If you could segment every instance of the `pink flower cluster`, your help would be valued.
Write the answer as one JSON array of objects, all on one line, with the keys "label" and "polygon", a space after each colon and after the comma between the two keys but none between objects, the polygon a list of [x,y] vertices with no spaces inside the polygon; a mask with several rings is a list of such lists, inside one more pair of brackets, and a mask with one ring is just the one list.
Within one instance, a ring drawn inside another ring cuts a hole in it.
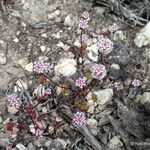
[{"label": "pink flower cluster", "polygon": [[118,30],[119,27],[118,26],[116,23],[113,23],[112,25],[108,27],[108,30],[112,33],[113,33]]},{"label": "pink flower cluster", "polygon": [[90,20],[89,13],[85,11],[81,14],[81,16],[82,18],[88,21]]},{"label": "pink flower cluster", "polygon": [[34,62],[34,67],[33,68],[34,72],[41,74],[39,73],[44,73],[50,71],[52,68],[51,64],[46,62],[45,63],[43,62]]},{"label": "pink flower cluster", "polygon": [[81,16],[82,17],[80,21],[79,22],[79,27],[84,30],[88,28],[89,27],[88,23],[89,19],[89,13],[85,11],[85,12],[82,13]]},{"label": "pink flower cluster", "polygon": [[138,79],[134,79],[132,82],[132,84],[135,88],[136,87],[140,86],[140,81]]},{"label": "pink flower cluster", "polygon": [[21,104],[19,97],[18,99],[17,96],[14,94],[10,94],[12,95],[8,95],[7,98],[7,99],[9,106],[19,108]]},{"label": "pink flower cluster", "polygon": [[37,137],[41,137],[43,132],[44,131],[40,130],[38,125],[36,123],[33,128],[34,129],[30,129],[31,132]]},{"label": "pink flower cluster", "polygon": [[84,86],[86,86],[86,82],[85,79],[81,78],[78,78],[76,81],[76,86],[80,88],[81,89],[83,89]]},{"label": "pink flower cluster", "polygon": [[48,95],[47,96],[51,95],[51,90],[52,89],[48,88],[44,91],[44,95]]},{"label": "pink flower cluster", "polygon": [[99,45],[99,51],[104,54],[106,55],[106,54],[110,53],[113,49],[113,43],[110,39],[106,38],[102,38],[99,42],[98,47]]},{"label": "pink flower cluster", "polygon": [[87,120],[86,121],[85,113],[81,112],[76,112],[73,117],[73,122],[74,126],[78,127],[82,127],[86,124]]},{"label": "pink flower cluster", "polygon": [[93,66],[91,70],[93,78],[99,79],[100,80],[104,78],[105,77],[107,72],[105,66],[101,64],[97,64]]}]

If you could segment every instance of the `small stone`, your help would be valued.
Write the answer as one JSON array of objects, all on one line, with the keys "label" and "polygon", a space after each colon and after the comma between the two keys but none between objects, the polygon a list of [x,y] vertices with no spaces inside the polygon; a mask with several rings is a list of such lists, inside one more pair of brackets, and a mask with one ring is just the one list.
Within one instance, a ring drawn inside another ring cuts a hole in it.
[{"label": "small stone", "polygon": [[63,42],[60,41],[57,45],[59,47],[63,49],[64,49],[64,45],[65,46]]},{"label": "small stone", "polygon": [[20,42],[19,41],[19,40],[20,39],[16,38],[12,40],[16,43]]},{"label": "small stone", "polygon": [[37,147],[42,147],[43,146],[45,142],[45,138],[41,137],[42,138],[39,138],[33,141],[33,144]]},{"label": "small stone", "polygon": [[110,67],[109,77],[112,79],[118,79],[120,77],[121,73],[120,66],[117,64],[113,63]]},{"label": "small stone", "polygon": [[16,107],[12,106],[11,107],[9,105],[8,109],[8,112],[11,114],[15,114],[19,111]]},{"label": "small stone", "polygon": [[86,48],[87,52],[88,52],[87,55],[89,58],[91,60],[95,62],[99,61],[98,60],[98,51],[99,49],[97,44],[94,44]]},{"label": "small stone", "polygon": [[22,68],[26,68],[24,67],[29,63],[28,58],[24,58],[16,60],[16,65],[20,65]]},{"label": "small stone", "polygon": [[60,10],[57,10],[53,12],[58,16],[62,13],[61,12]]},{"label": "small stone", "polygon": [[67,145],[66,141],[62,140],[64,139],[57,138],[57,141],[62,145],[62,149],[66,149]]},{"label": "small stone", "polygon": [[52,14],[48,14],[48,19],[53,20],[58,16],[54,13],[50,13]]},{"label": "small stone", "polygon": [[113,89],[103,89],[105,90],[94,91],[93,93],[97,96],[97,100],[98,108],[99,110],[103,110],[106,106],[108,104],[111,102],[113,95]]},{"label": "small stone", "polygon": [[49,129],[49,133],[53,133],[54,131],[54,127],[53,126],[49,126],[48,131]]},{"label": "small stone", "polygon": [[94,7],[94,12],[95,10],[96,14],[101,15],[103,15],[105,11],[105,8],[103,7]]},{"label": "small stone", "polygon": [[145,49],[146,53],[146,57],[149,61],[150,59],[150,48],[147,48]]},{"label": "small stone", "polygon": [[58,64],[54,67],[54,72],[55,70],[56,75],[62,75],[68,77],[73,76],[71,75],[75,74],[76,70],[77,70],[76,66],[77,64],[75,59],[74,59],[63,58],[59,60]]},{"label": "small stone", "polygon": [[61,17],[57,17],[55,20],[56,23],[60,23],[62,21]]},{"label": "small stone", "polygon": [[25,26],[27,26],[25,22],[21,22],[21,26],[25,28],[27,27]]},{"label": "small stone", "polygon": [[17,79],[16,86],[14,88],[14,92],[20,91],[24,89],[26,89],[27,91],[28,87],[27,83],[20,79],[18,81]]},{"label": "small stone", "polygon": [[150,45],[150,22],[148,22],[146,26],[138,33],[137,34],[135,39],[134,40],[135,44],[139,47]]},{"label": "small stone", "polygon": [[9,145],[10,142],[9,139],[8,135],[2,134],[4,135],[0,135],[0,147],[4,148]]},{"label": "small stone", "polygon": [[34,143],[30,142],[27,147],[27,150],[36,150],[36,147],[32,144]]},{"label": "small stone", "polygon": [[39,56],[38,59],[38,61],[41,61],[39,62],[44,61],[42,62],[47,61],[48,61],[49,58],[46,56]]},{"label": "small stone", "polygon": [[120,42],[116,42],[115,44],[114,42],[114,46],[113,51],[108,55],[110,55],[108,59],[113,62],[113,61],[121,63],[123,65],[127,65],[130,59],[130,58],[129,54],[124,45]]},{"label": "small stone", "polygon": [[143,96],[143,100],[142,98],[141,103],[144,103],[142,104],[146,103],[150,103],[150,92],[144,92]]},{"label": "small stone", "polygon": [[120,148],[124,145],[123,144],[121,141],[119,136],[115,136],[111,139],[110,140],[109,145],[109,149],[112,150],[120,150],[123,148]]},{"label": "small stone", "polygon": [[69,14],[65,17],[64,24],[66,26],[68,26],[73,27],[75,24],[73,17],[74,19],[74,15],[73,14]]},{"label": "small stone", "polygon": [[46,46],[40,46],[41,51],[44,52],[46,51]]},{"label": "small stone", "polygon": [[0,123],[4,122],[3,121],[3,118],[1,116],[0,118]]},{"label": "small stone", "polygon": [[126,39],[126,35],[125,34],[122,30],[119,30],[115,32],[113,36],[113,40],[116,41],[122,40],[120,41],[122,41]]},{"label": "small stone", "polygon": [[30,63],[25,66],[25,70],[29,72],[32,72],[33,70],[33,63],[32,62]]},{"label": "small stone", "polygon": [[50,139],[49,141],[45,142],[45,146],[47,147],[51,147],[50,146],[52,142]]},{"label": "small stone", "polygon": [[88,119],[87,120],[87,125],[89,126],[90,130],[91,131],[93,135],[97,135],[98,133],[98,123],[96,119],[92,118]]},{"label": "small stone", "polygon": [[20,150],[27,150],[27,148],[22,144],[20,143],[16,145],[16,149],[17,148]]},{"label": "small stone", "polygon": [[47,38],[48,37],[46,33],[44,33],[40,35],[42,36],[40,37]]},{"label": "small stone", "polygon": [[0,64],[4,65],[4,63],[5,65],[7,61],[6,57],[6,54],[2,52],[2,54],[0,51]]}]

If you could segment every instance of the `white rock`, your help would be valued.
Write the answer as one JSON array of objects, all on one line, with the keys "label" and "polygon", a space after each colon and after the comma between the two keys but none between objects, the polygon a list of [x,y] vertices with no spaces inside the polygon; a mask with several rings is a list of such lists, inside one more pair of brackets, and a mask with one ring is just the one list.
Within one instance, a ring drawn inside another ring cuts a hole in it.
[{"label": "white rock", "polygon": [[15,114],[19,111],[16,107],[12,106],[11,107],[9,105],[8,109],[8,112],[11,114]]},{"label": "white rock", "polygon": [[34,143],[30,142],[27,147],[28,150],[36,150],[36,147],[32,144]]},{"label": "white rock", "polygon": [[34,91],[33,93],[39,98],[40,97],[44,96],[45,86],[44,87],[41,83]]},{"label": "white rock", "polygon": [[0,118],[0,123],[4,122],[3,121],[3,118],[1,116]]},{"label": "white rock", "polygon": [[69,14],[65,17],[64,24],[66,26],[68,26],[73,27],[75,24],[73,17],[74,19],[74,15],[73,14]]},{"label": "white rock", "polygon": [[86,48],[86,51],[88,51],[87,55],[89,58],[90,59],[95,62],[98,61],[98,51],[99,49],[97,44],[94,44]]},{"label": "white rock", "polygon": [[143,104],[148,102],[149,104],[150,102],[150,92],[144,92],[143,97],[141,101],[142,104],[143,102]]},{"label": "white rock", "polygon": [[6,56],[4,53],[0,53],[0,64],[6,64],[7,61]]},{"label": "white rock", "polygon": [[44,52],[46,51],[46,46],[42,45],[43,46],[40,46],[41,51]]},{"label": "white rock", "polygon": [[20,79],[16,82],[16,86],[14,88],[14,92],[20,91],[24,89],[28,89],[28,87],[27,83]]},{"label": "white rock", "polygon": [[92,134],[97,135],[98,133],[98,123],[96,119],[92,118],[88,119],[87,120],[87,124],[89,127],[92,133]]},{"label": "white rock", "polygon": [[146,58],[150,60],[150,48],[146,48],[145,50],[146,52]]},{"label": "white rock", "polygon": [[28,58],[23,58],[18,60],[17,59],[16,64],[21,66],[22,68],[26,68],[25,67],[28,63],[28,61],[29,63]]},{"label": "white rock", "polygon": [[57,141],[62,145],[62,149],[66,149],[67,144],[63,139],[57,138]]},{"label": "white rock", "polygon": [[51,147],[50,146],[52,142],[50,139],[49,141],[45,142],[45,146],[47,147]]},{"label": "white rock", "polygon": [[15,146],[20,150],[27,150],[27,148],[22,144],[20,143]]},{"label": "white rock", "polygon": [[52,20],[56,18],[57,16],[54,12],[50,14],[48,14],[48,19]]},{"label": "white rock", "polygon": [[63,58],[61,59],[60,59],[58,63],[55,67],[54,70],[57,75],[62,75],[68,77],[69,77],[75,73],[76,71],[76,66],[77,64],[75,59]]},{"label": "white rock", "polygon": [[63,42],[60,41],[57,45],[59,47],[63,49],[64,49],[64,45],[65,46]]},{"label": "white rock", "polygon": [[137,34],[135,39],[134,40],[135,44],[139,47],[150,45],[150,22],[148,22],[146,26],[138,33]]},{"label": "white rock", "polygon": [[110,150],[121,150],[121,148],[119,148],[123,146],[123,143],[121,141],[119,136],[115,136],[111,139],[110,140],[109,145],[108,145]]},{"label": "white rock", "polygon": [[61,12],[60,10],[57,10],[53,12],[58,16],[62,13]]},{"label": "white rock", "polygon": [[32,62],[30,63],[25,66],[25,70],[29,72],[32,72],[33,70],[33,63]]},{"label": "white rock", "polygon": [[113,95],[113,90],[111,89],[105,89],[103,90],[96,91],[92,92],[97,96],[97,99],[98,109],[101,110],[105,108],[107,104],[111,102]]},{"label": "white rock", "polygon": [[113,63],[110,67],[114,69],[119,70],[120,68],[121,67],[117,64]]},{"label": "white rock", "polygon": [[20,41],[18,40],[20,39],[16,38],[12,40],[17,43]]},{"label": "white rock", "polygon": [[47,38],[48,37],[46,33],[44,33],[40,35],[42,36],[40,37]]},{"label": "white rock", "polygon": [[125,34],[122,30],[119,30],[115,32],[113,36],[113,40],[115,41],[122,40],[122,41],[126,39],[126,35]]},{"label": "white rock", "polygon": [[53,133],[54,131],[54,127],[53,126],[49,126],[48,131],[50,132],[48,133]]},{"label": "white rock", "polygon": [[74,47],[75,46],[79,48],[81,45],[78,39],[76,39],[74,43]]},{"label": "white rock", "polygon": [[46,56],[39,56],[38,59],[38,61],[48,61],[49,58]]}]

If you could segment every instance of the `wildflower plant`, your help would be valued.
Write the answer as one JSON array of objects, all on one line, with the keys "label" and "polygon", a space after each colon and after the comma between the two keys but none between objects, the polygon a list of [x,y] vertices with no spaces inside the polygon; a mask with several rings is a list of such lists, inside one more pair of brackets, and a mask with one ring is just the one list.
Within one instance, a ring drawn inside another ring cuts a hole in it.
[{"label": "wildflower plant", "polygon": [[[31,89],[25,90],[23,87],[21,91],[17,91],[14,96],[13,92],[9,93],[7,97],[8,105],[7,107],[11,107],[14,106],[18,111],[17,113],[12,115],[19,116],[20,119],[16,125],[15,123],[15,119],[10,119],[8,122],[8,130],[12,132],[15,125],[19,130],[24,129],[34,136],[39,137],[50,134],[47,129],[42,123],[43,119],[46,114],[51,112],[51,110],[55,108],[59,109],[62,104],[68,105],[70,107],[74,110],[74,114],[72,120],[73,125],[77,127],[84,127],[86,124],[87,117],[86,113],[88,109],[87,100],[86,98],[90,91],[95,88],[96,85],[102,81],[107,77],[107,73],[106,66],[105,62],[100,59],[94,63],[91,62],[92,65],[90,66],[85,63],[86,57],[86,43],[88,39],[88,35],[87,30],[89,26],[90,17],[88,12],[83,12],[80,17],[79,25],[80,31],[80,36],[79,40],[81,45],[80,48],[70,48],[67,52],[71,51],[75,56],[73,59],[67,58],[62,58],[57,64],[53,62],[47,62],[35,61],[33,64],[33,75],[31,75],[29,84]],[[99,49],[99,53],[106,55],[113,51],[113,42],[109,38],[104,36],[98,43]],[[44,106],[49,109],[45,111],[45,115],[42,111],[42,108],[40,111],[36,108]],[[137,82],[132,84],[137,86]],[[113,28],[112,31],[117,30]]]}]

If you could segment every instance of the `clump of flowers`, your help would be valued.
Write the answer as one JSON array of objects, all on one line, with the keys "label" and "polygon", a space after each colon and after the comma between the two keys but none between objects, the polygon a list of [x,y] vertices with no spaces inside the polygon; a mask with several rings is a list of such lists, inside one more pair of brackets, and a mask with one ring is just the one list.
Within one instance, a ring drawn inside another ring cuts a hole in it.
[{"label": "clump of flowers", "polygon": [[115,23],[114,23],[108,27],[108,30],[112,33],[116,32],[119,28],[117,24]]},{"label": "clump of flowers", "polygon": [[93,78],[99,79],[99,80],[103,79],[106,75],[107,71],[106,72],[106,67],[104,65],[100,64],[97,64],[93,66],[91,70]]},{"label": "clump of flowers", "polygon": [[140,86],[140,81],[138,79],[134,79],[132,82],[132,84],[135,88],[136,87]]},{"label": "clump of flowers", "polygon": [[82,17],[79,22],[79,27],[84,30],[88,28],[89,27],[88,22],[90,18],[89,17],[89,13],[85,11],[85,12],[82,13],[81,16]]},{"label": "clump of flowers", "polygon": [[73,122],[74,126],[78,127],[82,127],[86,124],[87,120],[86,121],[85,113],[81,112],[76,112],[73,117]]},{"label": "clump of flowers", "polygon": [[7,98],[8,104],[9,106],[19,108],[21,104],[21,102],[19,98],[16,98],[18,97],[14,94],[10,94],[12,95],[8,95]]},{"label": "clump of flowers", "polygon": [[39,74],[47,72],[51,70],[52,68],[51,64],[46,62],[44,62],[46,63],[42,62],[36,61],[38,62],[34,62],[33,71]]},{"label": "clump of flowers", "polygon": [[90,17],[88,12],[84,11],[81,15],[82,18],[88,21],[90,20]]},{"label": "clump of flowers", "polygon": [[78,78],[76,81],[76,86],[80,88],[81,89],[83,89],[84,86],[86,86],[86,80],[83,78]]},{"label": "clump of flowers", "polygon": [[99,45],[99,52],[106,55],[110,53],[113,49],[113,43],[110,39],[106,38],[102,38],[99,42],[98,47]]},{"label": "clump of flowers", "polygon": [[52,89],[48,88],[44,91],[44,95],[48,96],[51,95],[51,90]]},{"label": "clump of flowers", "polygon": [[41,137],[43,133],[42,129],[41,131],[38,125],[36,123],[33,127],[31,124],[30,129],[30,131],[37,137]]}]

